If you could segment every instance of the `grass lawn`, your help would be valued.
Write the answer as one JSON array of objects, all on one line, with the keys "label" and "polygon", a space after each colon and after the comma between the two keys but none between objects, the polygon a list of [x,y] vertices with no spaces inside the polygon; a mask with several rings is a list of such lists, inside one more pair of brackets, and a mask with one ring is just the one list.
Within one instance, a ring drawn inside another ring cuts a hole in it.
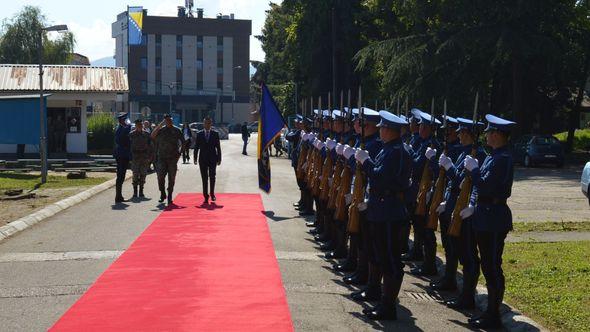
[{"label": "grass lawn", "polygon": [[[40,185],[40,175],[9,172],[0,172],[0,190],[15,189],[31,190]],[[84,186],[90,186],[97,185],[104,182],[109,179],[100,177],[92,178],[91,177],[84,179],[67,179],[65,175],[61,176],[49,175],[45,184],[39,187],[45,189],[58,188],[62,188]]]},{"label": "grass lawn", "polygon": [[566,232],[571,231],[590,231],[590,221],[582,221],[580,222],[517,222],[513,223],[514,232],[531,232],[554,231],[562,231]]},{"label": "grass lawn", "polygon": [[506,301],[516,307],[524,313],[551,330],[568,331],[590,331],[590,241],[584,242],[528,243],[507,243],[505,247],[503,268],[505,272],[507,289],[505,295]]}]

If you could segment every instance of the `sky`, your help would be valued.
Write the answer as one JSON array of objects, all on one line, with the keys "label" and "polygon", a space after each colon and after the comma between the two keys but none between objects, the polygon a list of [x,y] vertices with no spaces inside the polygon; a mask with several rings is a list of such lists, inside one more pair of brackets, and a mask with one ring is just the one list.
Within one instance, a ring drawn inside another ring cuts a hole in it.
[{"label": "sky", "polygon": [[[0,14],[0,20],[11,18],[26,5],[31,5],[40,7],[49,24],[67,24],[70,31],[74,33],[76,40],[75,52],[88,56],[90,61],[113,56],[115,47],[114,40],[111,36],[111,23],[116,20],[116,15],[126,10],[127,6],[142,6],[148,10],[148,15],[171,16],[177,16],[177,6],[184,6],[184,0],[148,0],[128,2],[113,0],[88,1],[46,0],[16,0],[14,1],[2,1],[2,10]],[[269,0],[194,0],[195,8],[204,8],[204,17],[214,17],[219,13],[227,14],[234,13],[236,19],[252,19],[252,35],[250,41],[250,60],[264,61],[264,53],[258,40],[253,37],[260,34],[265,18],[265,12],[269,6]],[[271,0],[275,3],[281,3],[282,0]]]}]

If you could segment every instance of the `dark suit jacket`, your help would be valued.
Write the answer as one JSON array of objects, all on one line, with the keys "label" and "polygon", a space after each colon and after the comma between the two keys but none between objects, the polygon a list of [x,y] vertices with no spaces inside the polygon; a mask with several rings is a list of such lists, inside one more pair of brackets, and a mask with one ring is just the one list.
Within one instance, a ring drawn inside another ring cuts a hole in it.
[{"label": "dark suit jacket", "polygon": [[215,165],[221,161],[221,153],[219,133],[214,130],[210,130],[209,140],[207,142],[205,134],[205,130],[202,130],[197,133],[195,142],[194,153],[194,160],[198,160],[199,164]]}]

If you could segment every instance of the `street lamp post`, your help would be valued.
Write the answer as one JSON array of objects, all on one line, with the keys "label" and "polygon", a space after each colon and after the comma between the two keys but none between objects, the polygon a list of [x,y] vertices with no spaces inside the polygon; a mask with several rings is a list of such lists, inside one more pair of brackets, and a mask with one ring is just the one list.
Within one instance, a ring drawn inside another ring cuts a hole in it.
[{"label": "street lamp post", "polygon": [[53,31],[63,32],[68,30],[67,25],[55,25],[48,27],[43,27],[39,32],[38,52],[39,64],[39,80],[40,102],[40,138],[39,147],[41,167],[41,183],[44,184],[47,180],[48,167],[47,154],[47,143],[45,119],[46,115],[44,111],[45,106],[43,82],[43,36],[44,32]]}]

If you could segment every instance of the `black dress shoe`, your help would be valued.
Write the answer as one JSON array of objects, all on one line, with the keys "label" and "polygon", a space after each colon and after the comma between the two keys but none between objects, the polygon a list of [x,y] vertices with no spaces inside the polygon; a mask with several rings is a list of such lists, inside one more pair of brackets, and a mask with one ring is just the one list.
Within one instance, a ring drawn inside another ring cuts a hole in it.
[{"label": "black dress shoe", "polygon": [[438,282],[430,284],[430,288],[433,290],[440,291],[455,291],[457,288],[456,282],[449,281],[448,279],[444,279]]},{"label": "black dress shoe", "polygon": [[314,222],[307,222],[304,224],[308,227],[316,227],[316,223]]},{"label": "black dress shoe", "polygon": [[481,312],[483,313],[477,314],[469,318],[468,321],[470,323],[475,321],[481,318],[485,313],[486,312]]},{"label": "black dress shoe", "polygon": [[445,302],[445,303],[449,308],[457,310],[470,310],[475,309],[475,304],[474,299],[468,300],[463,299],[465,298],[456,298]]},{"label": "black dress shoe", "polygon": [[367,283],[368,279],[367,275],[363,273],[355,273],[355,274],[343,278],[343,282],[350,285],[362,285]]},{"label": "black dress shoe", "polygon": [[165,201],[167,197],[165,193],[163,192],[162,191],[160,197],[159,201],[160,203],[164,202],[164,199]]},{"label": "black dress shoe", "polygon": [[410,274],[417,276],[433,276],[437,275],[437,270],[434,268],[428,268],[418,267],[420,268],[415,268],[410,271]]},{"label": "black dress shoe", "polygon": [[[316,235],[320,233],[320,231],[316,228],[312,228],[314,229],[310,229],[308,232],[313,235]],[[315,236],[314,239],[315,241]]]},{"label": "black dress shoe", "polygon": [[216,197],[213,193],[211,196],[211,200],[214,201],[216,201]]},{"label": "black dress shoe", "polygon": [[334,270],[340,272],[351,272],[355,270],[356,268],[356,264],[349,260],[346,260],[346,262],[342,264],[338,264],[334,266]]},{"label": "black dress shoe", "polygon": [[481,317],[475,320],[471,321],[469,321],[469,323],[472,327],[480,329],[499,329],[502,327],[502,323],[500,317],[498,316],[492,316],[486,313],[484,313]]},{"label": "black dress shoe", "polygon": [[397,320],[397,315],[395,306],[391,306],[378,306],[373,310],[364,314],[366,315],[368,319],[375,320]]},{"label": "black dress shoe", "polygon": [[330,251],[335,249],[333,244],[330,242],[325,242],[320,245],[319,249],[323,251]]},{"label": "black dress shoe", "polygon": [[299,214],[301,216],[308,216],[313,215],[316,213],[313,211],[300,211]]},{"label": "black dress shoe", "polygon": [[379,309],[382,305],[383,304],[379,303],[376,306],[372,307],[364,308],[362,311],[364,315],[365,313],[365,315],[375,310]]},{"label": "black dress shoe", "polygon": [[346,253],[340,252],[336,250],[335,251],[331,251],[325,254],[325,258],[330,259],[341,259],[346,257]]},{"label": "black dress shoe", "polygon": [[423,259],[423,255],[411,253],[407,253],[403,255],[402,256],[402,261],[422,261]]},{"label": "black dress shoe", "polygon": [[351,296],[352,299],[357,302],[363,302],[376,301],[380,299],[381,297],[381,292],[379,291],[367,289],[363,289],[352,293]]}]

